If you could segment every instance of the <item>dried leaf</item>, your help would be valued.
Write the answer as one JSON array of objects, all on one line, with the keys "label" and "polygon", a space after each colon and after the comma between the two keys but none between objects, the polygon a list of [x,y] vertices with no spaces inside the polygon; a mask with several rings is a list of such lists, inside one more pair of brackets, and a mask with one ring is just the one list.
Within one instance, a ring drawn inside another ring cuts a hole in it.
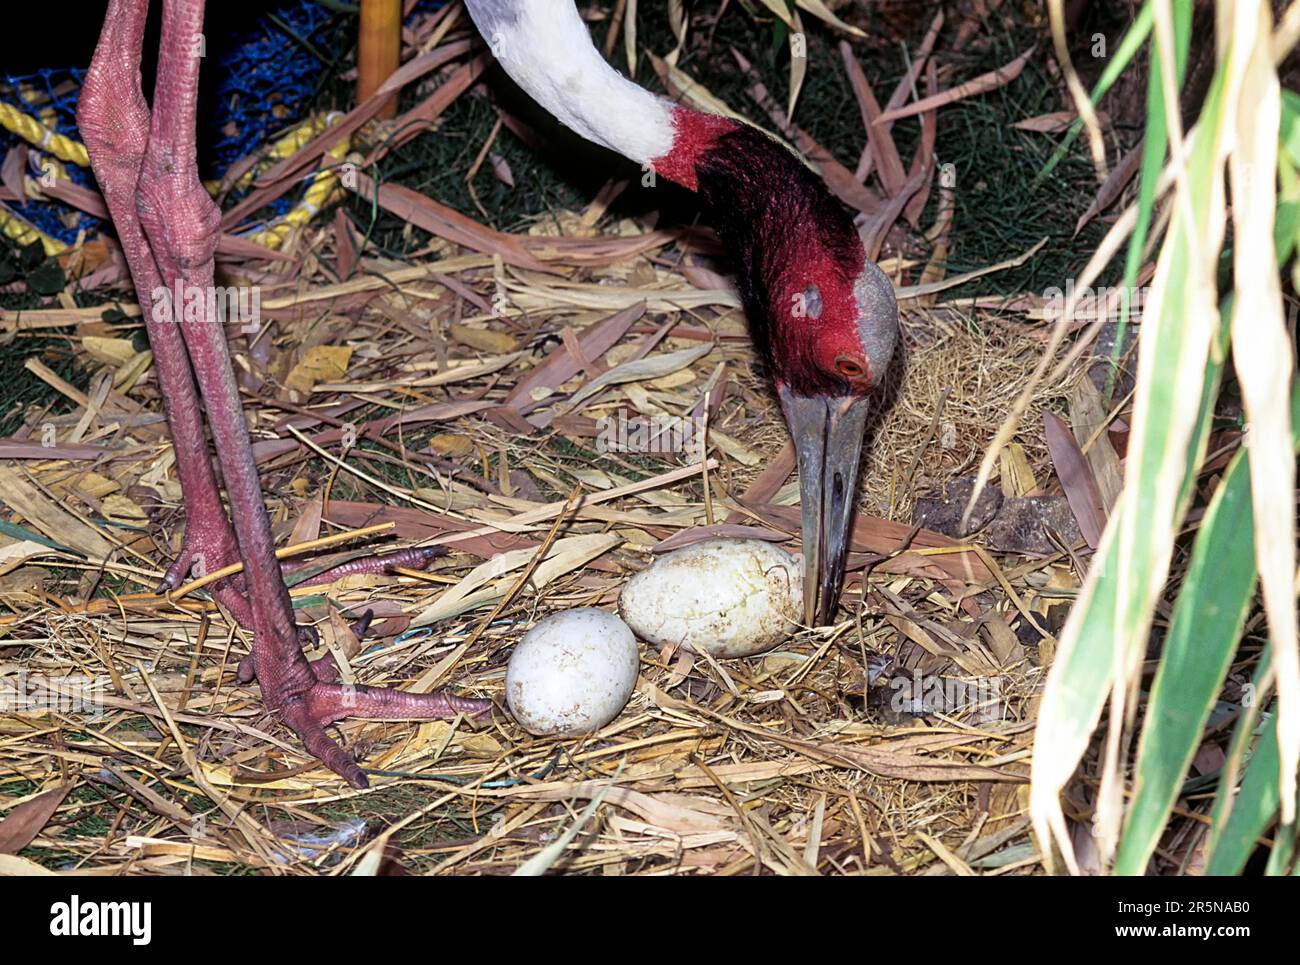
[{"label": "dried leaf", "polygon": [[497,179],[511,188],[515,187],[515,183],[512,171],[508,162],[505,158],[495,153],[491,153],[489,159],[493,173]]},{"label": "dried leaf", "polygon": [[711,352],[715,347],[711,342],[700,346],[652,356],[620,365],[588,383],[571,398],[565,412],[575,411],[582,402],[606,386],[626,382],[660,378],[686,367]]},{"label": "dried leaf", "polygon": [[900,108],[884,112],[876,121],[877,125],[933,110],[972,96],[983,94],[1007,85],[1019,76],[1035,48],[1031,47],[1004,66],[981,75],[956,87],[941,92]]},{"label": "dried leaf", "polygon": [[[418,627],[441,621],[498,599],[508,591],[510,580],[502,581],[501,577],[529,564],[536,555],[536,549],[529,548],[500,553],[474,569],[458,583],[446,591],[412,620],[411,627]],[[539,589],[553,580],[582,566],[620,544],[623,538],[615,534],[590,534],[559,539],[551,545],[542,561],[535,569],[529,581],[530,586]],[[492,581],[499,581],[494,587],[486,587]]]},{"label": "dried leaf", "polygon": [[49,548],[33,540],[21,540],[0,545],[0,593],[25,592],[35,592],[49,576],[49,572],[39,567],[24,568],[20,573],[7,576],[14,570],[20,567],[31,558],[50,553]]},{"label": "dried leaf", "polygon": [[434,454],[446,458],[458,458],[466,456],[472,453],[475,447],[473,441],[467,436],[449,433],[439,433],[430,438],[429,446]]},{"label": "dried leaf", "polygon": [[122,338],[109,338],[98,336],[84,336],[81,341],[86,353],[95,360],[113,366],[121,365],[133,359],[137,354],[135,347],[131,340]]},{"label": "dried leaf", "polygon": [[13,808],[0,823],[0,854],[14,854],[31,844],[45,826],[74,786],[70,783],[49,790]]},{"label": "dried leaf", "polygon": [[74,549],[85,554],[93,560],[103,560],[113,551],[112,544],[94,529],[73,515],[9,467],[0,465],[0,501],[23,516],[33,528],[60,545]]},{"label": "dried leaf", "polygon": [[1045,437],[1054,466],[1081,532],[1091,548],[1097,547],[1106,522],[1106,513],[1096,481],[1087,462],[1069,429],[1057,416],[1049,412],[1044,414]]},{"label": "dried leaf", "polygon": [[310,394],[318,383],[336,381],[345,377],[352,352],[351,347],[344,345],[317,345],[307,350],[304,356],[293,368],[285,379],[286,387],[304,397]]},{"label": "dried leaf", "polygon": [[139,522],[148,520],[148,514],[131,499],[119,493],[113,493],[104,498],[102,504],[105,517],[114,520],[132,522]]},{"label": "dried leaf", "polygon": [[463,323],[452,323],[448,328],[450,335],[455,341],[480,351],[501,354],[513,352],[518,348],[517,340],[510,335],[487,328]]}]

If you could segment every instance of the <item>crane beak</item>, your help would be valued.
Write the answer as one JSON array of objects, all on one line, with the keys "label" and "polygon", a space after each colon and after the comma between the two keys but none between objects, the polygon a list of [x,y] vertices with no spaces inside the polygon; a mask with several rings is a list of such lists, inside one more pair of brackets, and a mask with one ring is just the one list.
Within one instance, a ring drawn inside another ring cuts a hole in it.
[{"label": "crane beak", "polygon": [[805,620],[809,626],[829,624],[837,606],[844,577],[844,568],[850,535],[850,521],[853,513],[856,478],[866,421],[870,411],[869,397],[801,397],[779,385],[779,395],[789,430],[796,446],[800,486],[804,564],[804,592]]}]

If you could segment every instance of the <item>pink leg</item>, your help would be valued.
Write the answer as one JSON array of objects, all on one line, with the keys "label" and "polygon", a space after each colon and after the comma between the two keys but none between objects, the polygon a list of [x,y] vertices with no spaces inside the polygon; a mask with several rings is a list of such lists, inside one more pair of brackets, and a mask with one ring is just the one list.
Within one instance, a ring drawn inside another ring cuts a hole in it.
[{"label": "pink leg", "polygon": [[[153,352],[185,503],[186,527],[182,550],[168,570],[159,590],[177,589],[192,570],[199,575],[219,569],[238,559],[238,546],[218,490],[205,435],[199,398],[180,328],[155,311],[156,291],[173,291],[179,273],[174,259],[151,251],[137,212],[137,187],[149,137],[150,115],[140,84],[140,61],[149,0],[110,0],[105,23],[78,105],[78,122],[134,281]],[[327,583],[349,573],[387,573],[398,567],[419,569],[428,563],[416,550],[399,554],[355,560],[305,581],[310,584]],[[251,627],[243,576],[216,585],[211,590],[245,626]]]},{"label": "pink leg", "polygon": [[149,0],[110,0],[103,30],[78,103],[78,123],[135,284],[138,301],[143,310],[176,457],[177,471],[185,499],[186,529],[182,551],[168,571],[163,586],[173,590],[195,565],[210,572],[228,564],[237,554],[234,535],[222,504],[205,437],[199,400],[180,330],[152,311],[157,291],[171,288],[175,276],[163,276],[145,237],[136,210],[136,193],[149,136],[150,115],[140,84],[140,60]]},{"label": "pink leg", "polygon": [[[185,299],[173,308],[183,342],[170,318],[150,318],[148,330],[156,351],[171,351],[169,376],[159,375],[177,448],[178,471],[202,484],[205,471],[221,521],[225,522],[207,454],[190,368],[197,379],[227,490],[247,595],[247,618],[253,634],[253,664],[267,707],[279,712],[310,752],[356,787],[368,784],[358,765],[326,734],[324,727],[344,716],[429,719],[459,712],[484,713],[492,709],[489,701],[399,693],[376,688],[345,688],[327,681],[329,667],[315,671],[307,660],[278,562],[221,322],[208,302],[214,289],[214,257],[220,213],[199,182],[194,144],[203,0],[164,0],[158,76],[151,119],[139,92],[138,68],[147,0],[112,0],[95,60],[100,69],[93,85],[88,77],[82,110],[98,143],[92,154],[96,172],[114,182],[117,199],[115,218],[134,192],[134,211],[124,217],[132,256],[131,269],[146,314],[156,306],[155,290],[181,284]],[[127,122],[135,123],[128,140],[121,138]],[[144,121],[150,123],[142,141],[139,128]],[[125,108],[115,102],[120,96],[129,102]],[[177,347],[189,353],[187,366]]]},{"label": "pink leg", "polygon": [[[157,291],[173,291],[179,272],[174,259],[151,250],[137,213],[137,185],[149,137],[150,115],[140,84],[140,61],[149,0],[110,0],[102,33],[78,103],[78,122],[134,281],[153,352],[185,502],[186,528],[183,550],[168,570],[161,589],[176,589],[193,569],[200,575],[219,569],[239,558],[235,537],[221,500],[205,436],[199,398],[180,328],[154,310]],[[408,553],[355,560],[308,580],[308,584],[326,583],[352,572],[390,573],[394,567],[423,568],[418,557]],[[214,591],[234,613],[247,615],[246,598],[241,578],[215,586]]]}]

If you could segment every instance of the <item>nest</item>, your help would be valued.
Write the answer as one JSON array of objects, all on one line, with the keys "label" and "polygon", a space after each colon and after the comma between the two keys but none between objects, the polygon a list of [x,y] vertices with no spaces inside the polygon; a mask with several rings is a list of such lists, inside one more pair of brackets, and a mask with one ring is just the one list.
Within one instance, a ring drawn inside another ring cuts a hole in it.
[{"label": "nest", "polygon": [[[612,724],[582,739],[533,738],[500,711],[490,721],[342,722],[331,731],[371,773],[372,788],[357,793],[312,759],[234,672],[250,637],[198,590],[166,597],[153,593],[185,523],[158,394],[125,278],[91,308],[50,308],[22,314],[25,327],[64,327],[95,360],[88,394],[46,378],[70,404],[28,414],[18,438],[57,440],[49,455],[0,468],[0,498],[12,512],[0,593],[0,663],[51,699],[0,716],[0,795],[39,816],[20,860],[102,874],[395,871],[496,874],[514,872],[564,838],[543,861],[552,871],[642,874],[1034,873],[1041,865],[1024,810],[1036,701],[1064,608],[1079,582],[1081,543],[1007,553],[978,532],[947,535],[913,526],[915,503],[972,474],[1043,354],[1043,326],[995,300],[952,300],[907,286],[944,279],[943,258],[917,259],[899,236],[885,243],[881,264],[900,285],[904,348],[864,457],[859,524],[839,623],[798,633],[774,653],[721,663],[672,650],[646,650],[633,700]],[[429,569],[292,590],[298,615],[364,684],[501,697],[510,647],[542,616],[576,606],[611,607],[623,581],[665,547],[704,527],[755,526],[796,548],[798,496],[786,432],[731,290],[698,230],[609,213],[617,184],[580,211],[554,210],[509,232],[455,224],[436,201],[378,190],[363,173],[353,202],[368,213],[374,196],[412,244],[400,259],[366,247],[342,215],[292,230],[274,259],[235,258],[222,264],[227,282],[259,288],[261,327],[232,343],[278,543],[327,555],[442,543],[449,552]],[[1053,412],[1088,440],[1092,427],[1076,419],[1081,366],[1038,386],[994,486],[1010,497],[1062,498],[1042,426]],[[601,433],[639,420],[698,429],[704,446],[609,446]],[[361,130],[353,161],[375,163],[404,131],[400,122]],[[953,216],[937,196],[923,248],[941,249]],[[350,622],[367,609],[377,617],[370,637],[358,643]],[[453,62],[431,96],[459,79]]]}]

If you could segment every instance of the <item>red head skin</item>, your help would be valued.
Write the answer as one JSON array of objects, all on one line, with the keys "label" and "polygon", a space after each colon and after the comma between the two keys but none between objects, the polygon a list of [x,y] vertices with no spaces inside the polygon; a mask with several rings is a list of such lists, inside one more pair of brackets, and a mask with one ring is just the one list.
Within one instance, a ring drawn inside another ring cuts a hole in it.
[{"label": "red head skin", "polygon": [[[672,151],[651,163],[654,171],[702,195],[711,210],[713,223],[737,266],[739,285],[755,341],[771,365],[775,380],[800,395],[863,396],[878,383],[892,352],[892,337],[871,340],[870,329],[894,326],[892,297],[874,290],[889,285],[870,263],[850,218],[821,181],[791,153],[761,131],[719,116],[678,106],[673,115],[675,134]],[[877,343],[873,359],[869,342]]]}]

